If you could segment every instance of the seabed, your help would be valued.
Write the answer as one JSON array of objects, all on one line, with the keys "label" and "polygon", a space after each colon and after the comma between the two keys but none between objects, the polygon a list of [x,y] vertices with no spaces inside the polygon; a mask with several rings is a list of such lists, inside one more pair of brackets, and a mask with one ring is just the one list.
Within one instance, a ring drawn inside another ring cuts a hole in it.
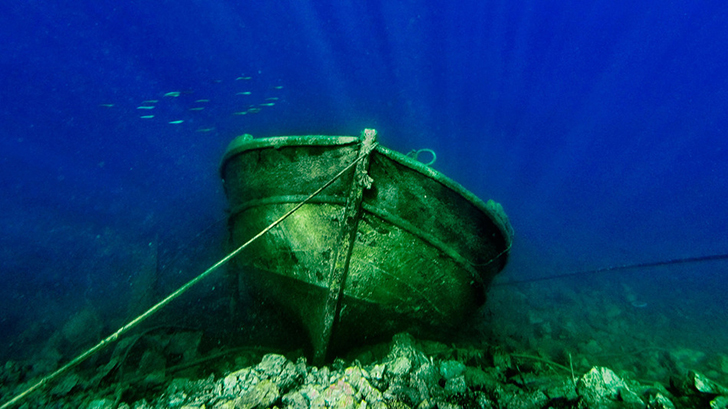
[{"label": "seabed", "polygon": [[[492,287],[485,307],[459,333],[433,340],[406,333],[396,334],[391,340],[354,349],[325,366],[313,366],[305,356],[304,349],[295,347],[295,339],[305,339],[302,333],[266,314],[267,305],[256,305],[238,329],[237,343],[224,343],[207,329],[152,324],[126,337],[94,359],[79,366],[20,402],[17,407],[90,408],[367,408],[671,408],[728,408],[728,357],[720,340],[728,339],[725,326],[714,325],[722,320],[720,308],[699,307],[699,317],[679,302],[643,296],[629,279],[605,275],[570,285],[561,281]],[[37,357],[22,361],[7,361],[0,372],[2,403],[42,376],[46,360]]]}]

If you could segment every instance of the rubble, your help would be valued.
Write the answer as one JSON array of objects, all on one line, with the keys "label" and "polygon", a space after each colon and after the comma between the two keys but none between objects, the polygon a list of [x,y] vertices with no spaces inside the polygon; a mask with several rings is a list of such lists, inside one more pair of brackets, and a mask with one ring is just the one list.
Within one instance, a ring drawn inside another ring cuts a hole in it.
[{"label": "rubble", "polygon": [[[339,359],[327,366],[311,366],[303,356],[289,357],[276,353],[261,354],[257,364],[198,379],[160,376],[152,383],[147,377],[139,379],[137,384],[116,390],[126,391],[130,388],[149,388],[160,391],[140,399],[125,399],[119,394],[109,393],[115,389],[94,391],[89,382],[75,374],[56,384],[47,395],[37,397],[29,407],[45,407],[97,409],[152,409],[163,408],[204,409],[263,409],[268,408],[315,409],[424,409],[447,408],[518,409],[565,408],[584,409],[590,408],[663,409],[696,408],[724,409],[728,407],[728,389],[703,374],[693,371],[674,375],[667,386],[654,382],[650,383],[630,378],[628,373],[620,373],[599,365],[576,374],[571,368],[543,357],[509,353],[502,348],[478,347],[450,347],[434,341],[418,341],[407,333],[395,335],[387,351],[377,359],[372,351],[363,351],[359,357],[346,361]],[[5,367],[7,380],[16,375],[17,365],[9,362]],[[140,366],[155,368],[143,359]],[[100,367],[105,376],[109,369]]]}]

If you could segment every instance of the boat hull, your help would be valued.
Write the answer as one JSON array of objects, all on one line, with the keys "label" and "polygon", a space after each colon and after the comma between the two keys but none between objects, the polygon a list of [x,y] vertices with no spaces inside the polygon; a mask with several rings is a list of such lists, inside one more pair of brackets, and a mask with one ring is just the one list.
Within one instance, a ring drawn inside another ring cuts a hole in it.
[{"label": "boat hull", "polygon": [[[368,175],[374,183],[364,191],[353,242],[329,346],[334,352],[402,331],[431,334],[452,331],[484,302],[485,291],[493,278],[505,266],[511,242],[510,226],[500,206],[493,202],[485,203],[445,176],[404,155],[379,146],[369,154]],[[341,234],[341,225],[354,173],[352,169],[273,229],[252,243],[234,262],[231,269],[240,273],[249,287],[261,297],[268,299],[308,330],[313,341],[323,329],[323,310],[328,296],[333,259]],[[357,159],[361,140],[355,137],[307,136],[257,139],[236,139],[227,150],[221,168],[226,193],[231,207],[229,221],[230,245],[237,248],[265,228],[325,183],[340,170]]]}]

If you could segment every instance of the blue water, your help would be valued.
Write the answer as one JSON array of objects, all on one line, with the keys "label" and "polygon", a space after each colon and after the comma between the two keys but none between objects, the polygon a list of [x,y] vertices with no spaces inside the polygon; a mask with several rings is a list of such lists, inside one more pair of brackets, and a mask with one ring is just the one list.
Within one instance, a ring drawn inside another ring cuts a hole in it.
[{"label": "blue water", "polygon": [[[160,296],[199,273],[223,254],[225,203],[217,168],[227,143],[236,135],[334,134],[358,135],[364,127],[377,128],[382,144],[401,152],[429,147],[438,153],[435,167],[481,197],[502,202],[516,233],[510,264],[501,279],[518,280],[633,263],[728,253],[728,114],[728,4],[722,1],[469,1],[352,2],[303,0],[249,3],[220,0],[131,1],[117,2],[32,0],[0,5],[0,260],[1,349],[15,353],[43,342],[79,311],[91,305],[105,324],[99,334],[108,334],[127,319],[136,276],[155,258],[163,274]],[[629,280],[629,300],[637,310],[684,303],[720,310],[725,300],[728,263],[714,262],[609,276],[609,281]],[[691,334],[697,339],[724,342],[708,331]],[[199,291],[219,291],[219,277]],[[563,281],[578,293],[583,282]]]}]

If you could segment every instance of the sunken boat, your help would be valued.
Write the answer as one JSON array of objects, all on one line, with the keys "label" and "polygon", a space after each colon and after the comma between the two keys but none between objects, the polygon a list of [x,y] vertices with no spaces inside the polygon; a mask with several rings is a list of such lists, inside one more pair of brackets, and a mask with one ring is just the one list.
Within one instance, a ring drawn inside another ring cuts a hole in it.
[{"label": "sunken boat", "polygon": [[233,140],[225,151],[220,170],[229,206],[229,241],[233,249],[259,236],[233,260],[229,269],[257,295],[269,301],[308,332],[315,361],[323,361],[334,351],[340,351],[404,331],[420,334],[443,334],[455,329],[485,301],[485,293],[492,280],[505,266],[512,241],[512,229],[501,206],[493,201],[483,201],[457,183],[413,157],[396,152],[378,144],[375,130],[367,129],[359,136],[282,136],[259,138],[244,134]]}]

